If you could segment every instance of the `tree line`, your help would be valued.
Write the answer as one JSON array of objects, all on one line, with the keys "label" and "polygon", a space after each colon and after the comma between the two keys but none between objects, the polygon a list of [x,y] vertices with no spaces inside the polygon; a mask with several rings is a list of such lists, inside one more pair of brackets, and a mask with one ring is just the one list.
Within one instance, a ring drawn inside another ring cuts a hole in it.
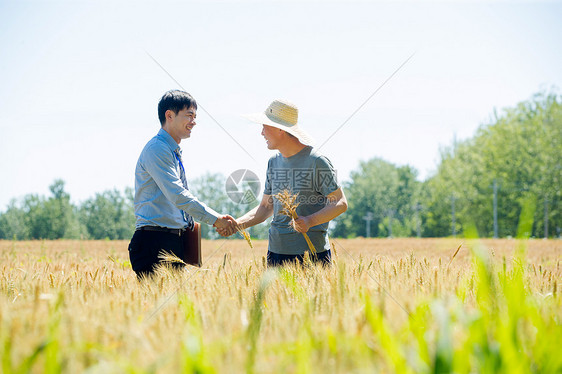
[{"label": "tree line", "polygon": [[0,238],[21,240],[36,239],[121,239],[130,238],[134,230],[135,220],[133,209],[133,192],[130,187],[123,191],[111,190],[100,193],[78,205],[71,204],[70,195],[64,190],[65,182],[59,179],[54,181],[49,188],[51,196],[45,197],[34,194],[27,195],[20,200],[12,200],[4,213],[0,214]]},{"label": "tree line", "polygon": [[[530,213],[533,223],[531,231],[524,235],[539,237],[560,237],[562,222],[560,183],[562,179],[562,101],[560,95],[542,92],[500,114],[494,113],[493,119],[479,128],[474,137],[442,149],[437,170],[424,181],[418,181],[418,171],[414,167],[395,165],[379,158],[363,162],[351,173],[349,181],[343,183],[349,206],[348,211],[333,222],[331,229],[333,237],[439,237],[461,235],[470,228],[482,237],[516,237],[523,209]],[[64,189],[64,181],[56,180],[50,187],[51,197],[44,197],[33,194],[11,202],[6,211],[0,214],[0,239],[130,239],[134,230],[133,189],[104,191],[78,205],[71,204],[69,195]],[[195,195],[214,209],[238,217],[258,204],[257,200],[247,204],[239,204],[230,200],[225,192],[226,177],[221,174],[208,174],[189,182]],[[253,238],[267,238],[267,223],[249,229]],[[211,239],[219,237],[210,226],[202,225],[202,237]]]},{"label": "tree line", "polygon": [[[35,194],[29,194],[19,200],[13,199],[8,206],[5,212],[0,213],[0,239],[20,240],[45,239],[130,239],[134,231],[136,219],[134,215],[134,192],[132,188],[127,188],[123,191],[115,190],[107,190],[79,204],[71,204],[70,196],[65,190],[65,181],[58,179],[53,182],[49,188],[51,195],[46,197]],[[236,217],[241,215],[257,205],[257,200],[247,204],[238,204],[229,199],[225,193],[225,177],[220,174],[207,174],[190,182],[193,193],[202,201],[219,212],[226,212]],[[261,225],[249,229],[250,235],[255,238],[267,238],[267,225]],[[207,225],[201,225],[203,238],[214,239],[220,237],[213,228]]]}]

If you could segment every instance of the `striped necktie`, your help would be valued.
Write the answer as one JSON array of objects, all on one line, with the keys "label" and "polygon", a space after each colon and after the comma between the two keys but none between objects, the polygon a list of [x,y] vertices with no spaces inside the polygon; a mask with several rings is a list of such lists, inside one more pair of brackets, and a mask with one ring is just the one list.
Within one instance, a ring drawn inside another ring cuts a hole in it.
[{"label": "striped necktie", "polygon": [[[182,161],[182,157],[181,150],[178,146],[174,152],[175,156],[179,163],[180,169],[180,177],[183,185],[186,190],[189,190],[184,167]],[[185,221],[187,222],[187,226],[189,229],[193,229],[194,223],[193,218],[188,214],[182,210],[181,211],[182,213]]]}]

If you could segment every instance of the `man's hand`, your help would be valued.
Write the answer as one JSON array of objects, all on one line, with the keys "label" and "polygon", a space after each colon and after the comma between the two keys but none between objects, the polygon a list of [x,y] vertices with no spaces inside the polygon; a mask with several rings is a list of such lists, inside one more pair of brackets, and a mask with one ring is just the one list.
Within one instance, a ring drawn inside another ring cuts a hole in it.
[{"label": "man's hand", "polygon": [[219,229],[221,228],[216,228],[216,232],[220,235],[224,237],[226,237],[230,236],[238,231],[236,224],[235,225],[234,227],[230,227]]},{"label": "man's hand", "polygon": [[233,217],[229,215],[225,215],[218,218],[213,226],[216,230],[221,236],[229,236],[236,232],[238,225]]},{"label": "man's hand", "polygon": [[300,217],[295,220],[294,221],[294,226],[295,230],[302,233],[306,233],[312,226],[311,218],[307,217]]}]

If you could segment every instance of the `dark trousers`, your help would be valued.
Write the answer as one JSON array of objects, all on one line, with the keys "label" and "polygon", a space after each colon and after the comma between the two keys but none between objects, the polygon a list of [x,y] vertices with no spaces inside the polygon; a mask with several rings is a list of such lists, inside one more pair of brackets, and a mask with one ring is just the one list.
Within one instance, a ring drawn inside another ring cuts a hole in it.
[{"label": "dark trousers", "polygon": [[[267,254],[267,262],[268,266],[282,266],[288,263],[292,263],[296,261],[301,264],[303,263],[304,255],[287,255],[279,254],[268,251]],[[316,263],[320,263],[327,266],[331,265],[331,250],[326,250],[328,251],[321,252],[314,255],[309,252],[309,256],[312,262]]]},{"label": "dark trousers", "polygon": [[[132,268],[136,273],[139,279],[150,276],[153,274],[158,264],[162,264],[162,262],[158,257],[161,251],[165,251],[178,257],[183,259],[183,240],[181,236],[172,233],[155,231],[143,231],[137,230],[134,234],[129,245],[129,255]],[[183,264],[173,263],[172,266],[180,268],[183,267]]]}]

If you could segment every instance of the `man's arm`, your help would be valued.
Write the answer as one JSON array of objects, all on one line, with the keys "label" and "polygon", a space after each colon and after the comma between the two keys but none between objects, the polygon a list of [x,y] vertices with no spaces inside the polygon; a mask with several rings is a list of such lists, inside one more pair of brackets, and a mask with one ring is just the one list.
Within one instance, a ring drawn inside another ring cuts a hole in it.
[{"label": "man's arm", "polygon": [[327,196],[327,205],[319,211],[308,216],[299,217],[299,218],[295,220],[295,229],[300,232],[303,233],[307,232],[311,227],[330,221],[346,211],[348,206],[346,198],[342,188],[339,188]]},{"label": "man's arm", "polygon": [[[237,225],[241,228],[244,229],[248,228],[263,222],[273,214],[273,198],[269,195],[264,194],[262,200],[259,205],[251,210],[241,217],[236,220]],[[217,230],[221,236],[229,236],[236,232],[236,228],[230,228],[225,229],[221,229]]]},{"label": "man's arm", "polygon": [[243,229],[248,228],[263,222],[273,214],[273,198],[269,195],[263,195],[262,200],[259,205],[241,217],[236,220],[237,222]]}]

